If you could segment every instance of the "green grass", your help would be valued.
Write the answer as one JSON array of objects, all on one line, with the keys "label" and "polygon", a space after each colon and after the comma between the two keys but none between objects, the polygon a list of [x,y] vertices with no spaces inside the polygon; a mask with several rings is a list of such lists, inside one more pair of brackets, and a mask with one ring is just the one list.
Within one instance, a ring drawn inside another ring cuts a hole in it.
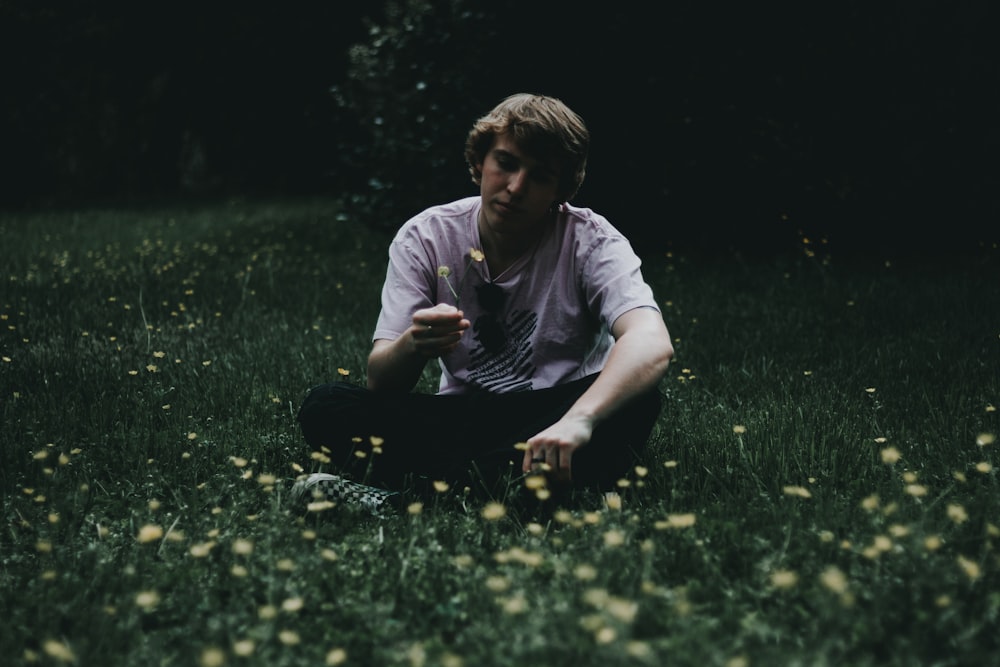
[{"label": "green grass", "polygon": [[[764,259],[723,250],[648,257],[644,265],[674,337],[678,354],[663,388],[668,400],[645,465],[621,490],[621,508],[572,507],[544,521],[512,513],[492,520],[454,491],[414,513],[379,521],[345,511],[300,518],[288,508],[287,488],[297,469],[318,469],[297,431],[295,412],[309,386],[344,375],[361,382],[384,270],[387,241],[324,201],[236,202],[196,207],[15,215],[0,217],[0,415],[0,515],[0,653],[9,664],[150,665],[727,665],[965,665],[995,662],[1000,643],[1000,503],[991,435],[1000,432],[1000,250],[976,248],[960,259],[875,261],[810,251]],[[428,371],[419,388],[431,391],[436,377]]]}]

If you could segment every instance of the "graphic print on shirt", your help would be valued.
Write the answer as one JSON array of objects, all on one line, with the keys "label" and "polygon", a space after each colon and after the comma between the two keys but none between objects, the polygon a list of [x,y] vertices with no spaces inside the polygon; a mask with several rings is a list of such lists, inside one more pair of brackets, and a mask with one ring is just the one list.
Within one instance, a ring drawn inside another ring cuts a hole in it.
[{"label": "graphic print on shirt", "polygon": [[535,366],[530,362],[532,355],[531,337],[537,327],[538,319],[537,313],[521,310],[511,312],[505,321],[493,313],[485,313],[476,318],[472,328],[473,338],[478,344],[470,356],[468,380],[482,388],[496,392],[531,390]]}]

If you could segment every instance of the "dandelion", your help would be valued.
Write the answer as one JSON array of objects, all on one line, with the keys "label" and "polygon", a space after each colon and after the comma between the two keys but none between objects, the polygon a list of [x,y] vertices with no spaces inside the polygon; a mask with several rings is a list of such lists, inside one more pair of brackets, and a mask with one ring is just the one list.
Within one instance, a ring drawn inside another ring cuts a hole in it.
[{"label": "dandelion", "polygon": [[194,558],[203,558],[208,556],[216,545],[215,541],[210,541],[193,545],[190,547],[189,552]]},{"label": "dandelion", "polygon": [[631,640],[626,643],[625,650],[627,654],[631,657],[641,661],[648,660],[652,655],[652,650],[647,642],[639,640]]},{"label": "dandelion", "polygon": [[770,578],[771,586],[780,590],[786,590],[795,587],[798,583],[799,578],[796,572],[789,570],[777,570],[772,572]]},{"label": "dandelion", "polygon": [[451,561],[454,566],[463,569],[471,568],[474,564],[474,560],[472,556],[467,554],[461,554],[453,557]]},{"label": "dandelion", "polygon": [[232,547],[232,553],[239,555],[249,555],[253,552],[254,546],[253,541],[241,538],[234,541]]},{"label": "dandelion", "polygon": [[423,510],[423,503],[419,502],[413,502],[408,505],[407,510],[408,514],[415,516],[420,515]]},{"label": "dandelion", "polygon": [[928,491],[927,487],[919,484],[908,484],[904,489],[905,492],[912,497],[919,498],[927,495]]},{"label": "dandelion", "polygon": [[862,508],[867,511],[870,512],[874,511],[878,509],[880,505],[880,497],[876,494],[871,494],[862,500],[861,505]]},{"label": "dandelion", "polygon": [[993,444],[995,441],[995,435],[991,433],[980,433],[976,439],[976,444],[981,447],[984,447]]},{"label": "dandelion", "polygon": [[325,655],[325,664],[329,667],[335,667],[344,664],[347,660],[348,656],[346,651],[341,648],[333,648]]},{"label": "dandelion", "polygon": [[893,545],[892,541],[889,537],[882,535],[876,535],[873,540],[873,546],[878,552],[883,553],[890,551]]},{"label": "dandelion", "polygon": [[595,633],[595,641],[599,644],[611,644],[617,637],[616,631],[612,628],[604,626]]},{"label": "dandelion", "polygon": [[294,613],[300,611],[304,605],[304,600],[301,598],[288,598],[282,602],[281,609],[287,613]]},{"label": "dandelion", "polygon": [[466,280],[471,270],[472,264],[484,261],[485,257],[484,253],[480,250],[475,248],[470,248],[468,260],[465,269],[465,273],[459,281],[457,289],[452,284],[450,279],[452,272],[448,266],[439,266],[437,272],[439,277],[443,278],[455,299],[455,307],[459,307],[461,294]]},{"label": "dandelion", "polygon": [[925,538],[924,543],[924,548],[931,552],[939,550],[943,544],[942,539],[936,535],[932,535]]},{"label": "dandelion", "polygon": [[529,534],[537,536],[544,534],[546,528],[540,524],[536,522],[530,522],[524,527]]},{"label": "dandelion", "polygon": [[910,530],[909,527],[898,524],[893,524],[888,527],[889,534],[898,539],[906,536],[910,534]]},{"label": "dandelion", "polygon": [[975,468],[979,473],[986,474],[990,473],[992,470],[992,464],[986,461],[983,461],[976,464]]},{"label": "dandelion", "polygon": [[796,496],[807,499],[811,498],[811,494],[807,488],[795,485],[787,485],[782,488],[785,495]]},{"label": "dandelion", "polygon": [[506,516],[506,508],[503,504],[493,501],[491,501],[485,505],[481,512],[482,517],[487,520],[493,521],[501,519]]},{"label": "dandelion", "polygon": [[518,593],[518,594],[502,601],[502,608],[504,612],[510,615],[517,615],[525,613],[528,609],[527,601],[522,593]]},{"label": "dandelion", "polygon": [[487,578],[485,582],[486,587],[491,591],[495,593],[505,592],[510,586],[510,581],[505,576],[493,575]]},{"label": "dandelion", "polygon": [[233,653],[240,657],[249,657],[254,653],[256,646],[255,640],[250,639],[242,639],[233,643]]},{"label": "dandelion", "polygon": [[53,639],[48,639],[43,645],[43,650],[45,654],[57,661],[69,663],[75,663],[77,659],[70,647],[64,643]]},{"label": "dandelion", "polygon": [[692,513],[668,515],[665,520],[655,522],[654,527],[659,530],[687,528],[693,526],[696,522],[696,515]]},{"label": "dandelion", "polygon": [[161,526],[152,524],[148,524],[141,527],[137,536],[137,541],[142,544],[153,542],[162,538],[163,534],[163,530]]},{"label": "dandelion", "polygon": [[615,492],[608,492],[604,494],[604,499],[606,508],[611,511],[620,511],[622,508],[622,503],[621,496]]},{"label": "dandelion", "polygon": [[668,460],[663,463],[663,467],[668,469],[677,467],[679,463],[675,460]]},{"label": "dandelion", "polygon": [[901,454],[897,448],[893,447],[888,447],[881,450],[881,458],[883,463],[889,465],[897,463],[901,459]]},{"label": "dandelion", "polygon": [[542,475],[528,475],[524,481],[525,487],[530,490],[537,490],[545,488],[547,484],[546,476]]},{"label": "dandelion", "polygon": [[603,537],[604,545],[609,548],[614,548],[623,545],[625,542],[626,537],[623,531],[617,530],[608,530]]},{"label": "dandelion", "polygon": [[820,581],[823,586],[834,593],[843,594],[847,592],[848,588],[848,580],[842,571],[835,566],[829,566],[820,574]]},{"label": "dandelion", "polygon": [[448,491],[450,487],[448,483],[444,481],[434,481],[433,486],[434,490],[439,493],[444,493]]},{"label": "dandelion", "polygon": [[949,519],[956,524],[960,524],[966,522],[968,519],[968,513],[962,505],[955,503],[947,504],[946,512]]},{"label": "dandelion", "polygon": [[737,435],[741,435],[746,433],[746,426],[737,424],[732,427],[733,433]]},{"label": "dandelion", "polygon": [[980,566],[975,562],[960,555],[959,554],[957,560],[960,567],[968,578],[974,581],[980,578],[981,574]]},{"label": "dandelion", "polygon": [[149,590],[147,591],[140,591],[135,598],[135,602],[138,607],[148,610],[156,607],[160,601],[160,596],[158,592],[154,590]]},{"label": "dandelion", "polygon": [[278,635],[279,641],[286,646],[298,645],[301,641],[301,636],[295,631],[286,629],[279,632]]},{"label": "dandelion", "polygon": [[214,647],[209,647],[204,649],[200,658],[200,663],[201,667],[220,667],[225,664],[226,659],[225,654],[221,649]]},{"label": "dandelion", "polygon": [[574,576],[581,581],[591,581],[597,578],[598,572],[596,568],[589,564],[579,564],[573,571]]}]

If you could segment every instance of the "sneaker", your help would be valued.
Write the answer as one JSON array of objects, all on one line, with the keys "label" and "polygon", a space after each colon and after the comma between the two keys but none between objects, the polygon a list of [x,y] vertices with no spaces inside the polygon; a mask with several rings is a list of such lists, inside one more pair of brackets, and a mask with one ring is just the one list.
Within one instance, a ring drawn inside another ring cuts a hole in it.
[{"label": "sneaker", "polygon": [[313,473],[296,481],[291,490],[292,504],[304,510],[319,511],[339,504],[358,507],[375,516],[382,517],[389,516],[399,509],[401,502],[401,494],[354,482],[335,475],[324,473]]}]

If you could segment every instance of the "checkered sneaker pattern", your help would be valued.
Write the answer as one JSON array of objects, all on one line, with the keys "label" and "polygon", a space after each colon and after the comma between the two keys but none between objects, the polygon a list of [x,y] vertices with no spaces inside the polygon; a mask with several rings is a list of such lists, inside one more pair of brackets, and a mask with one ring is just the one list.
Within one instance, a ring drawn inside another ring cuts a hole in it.
[{"label": "checkered sneaker pattern", "polygon": [[354,482],[335,475],[324,473],[314,473],[295,482],[291,491],[291,497],[293,504],[309,510],[324,509],[317,506],[325,501],[337,505],[344,505],[358,507],[375,516],[384,517],[392,514],[399,506],[401,495],[397,492],[392,492]]}]

